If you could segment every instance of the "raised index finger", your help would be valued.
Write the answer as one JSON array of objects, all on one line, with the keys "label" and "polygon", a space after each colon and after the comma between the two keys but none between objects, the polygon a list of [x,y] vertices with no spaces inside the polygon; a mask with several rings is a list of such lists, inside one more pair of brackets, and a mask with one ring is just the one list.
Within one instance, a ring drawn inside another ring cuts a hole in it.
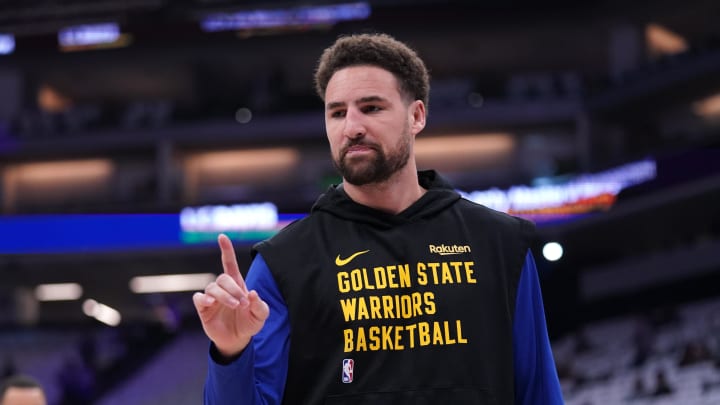
[{"label": "raised index finger", "polygon": [[236,281],[243,291],[247,292],[247,289],[240,271],[232,243],[228,237],[224,234],[220,234],[218,237],[218,243],[221,250],[221,257],[224,273],[230,276],[234,280]]}]

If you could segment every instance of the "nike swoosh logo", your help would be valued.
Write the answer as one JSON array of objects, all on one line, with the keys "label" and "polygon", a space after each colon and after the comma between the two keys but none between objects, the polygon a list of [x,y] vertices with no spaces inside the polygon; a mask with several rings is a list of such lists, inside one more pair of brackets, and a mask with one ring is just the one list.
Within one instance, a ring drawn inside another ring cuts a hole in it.
[{"label": "nike swoosh logo", "polygon": [[369,252],[371,250],[366,250],[362,251],[359,251],[351,255],[345,259],[341,259],[339,253],[335,260],[335,264],[338,266],[343,266],[347,264],[357,257],[358,256]]}]

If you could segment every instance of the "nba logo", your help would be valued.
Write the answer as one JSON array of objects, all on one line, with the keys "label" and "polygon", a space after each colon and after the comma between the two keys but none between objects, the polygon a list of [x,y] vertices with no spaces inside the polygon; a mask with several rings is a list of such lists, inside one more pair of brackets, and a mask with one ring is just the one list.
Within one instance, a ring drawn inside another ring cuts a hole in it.
[{"label": "nba logo", "polygon": [[345,383],[350,383],[353,381],[354,367],[354,360],[352,359],[343,359],[342,374],[342,382]]}]

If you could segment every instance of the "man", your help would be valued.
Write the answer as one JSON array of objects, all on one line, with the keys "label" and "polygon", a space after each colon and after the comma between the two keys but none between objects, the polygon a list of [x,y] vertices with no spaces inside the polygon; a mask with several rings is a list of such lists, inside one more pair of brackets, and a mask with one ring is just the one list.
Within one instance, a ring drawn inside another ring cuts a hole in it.
[{"label": "man", "polygon": [[409,47],[385,34],[342,37],[322,54],[315,76],[316,88],[325,105],[325,122],[332,158],[344,181],[320,197],[308,215],[252,249],[254,258],[245,281],[240,274],[231,243],[223,234],[219,237],[224,273],[193,299],[205,332],[212,341],[205,393],[205,404],[365,404],[461,403],[466,404],[561,404],[562,398],[547,335],[541,296],[530,246],[535,231],[531,223],[480,206],[462,198],[433,171],[417,172],[413,151],[415,136],[426,126],[429,80],[424,63]]},{"label": "man", "polygon": [[6,379],[0,387],[0,405],[46,405],[47,401],[43,390],[40,384],[34,379],[30,377],[21,375],[15,375]]}]

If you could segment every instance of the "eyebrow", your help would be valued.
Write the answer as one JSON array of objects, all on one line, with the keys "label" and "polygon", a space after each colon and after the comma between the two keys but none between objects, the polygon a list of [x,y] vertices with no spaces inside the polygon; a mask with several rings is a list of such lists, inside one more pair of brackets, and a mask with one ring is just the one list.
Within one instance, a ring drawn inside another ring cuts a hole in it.
[{"label": "eyebrow", "polygon": [[[365,97],[362,97],[354,101],[358,104],[376,102],[385,102],[388,100],[379,96],[369,96]],[[345,106],[347,104],[344,102],[332,102],[327,104],[326,110],[330,110],[341,107]]]}]

